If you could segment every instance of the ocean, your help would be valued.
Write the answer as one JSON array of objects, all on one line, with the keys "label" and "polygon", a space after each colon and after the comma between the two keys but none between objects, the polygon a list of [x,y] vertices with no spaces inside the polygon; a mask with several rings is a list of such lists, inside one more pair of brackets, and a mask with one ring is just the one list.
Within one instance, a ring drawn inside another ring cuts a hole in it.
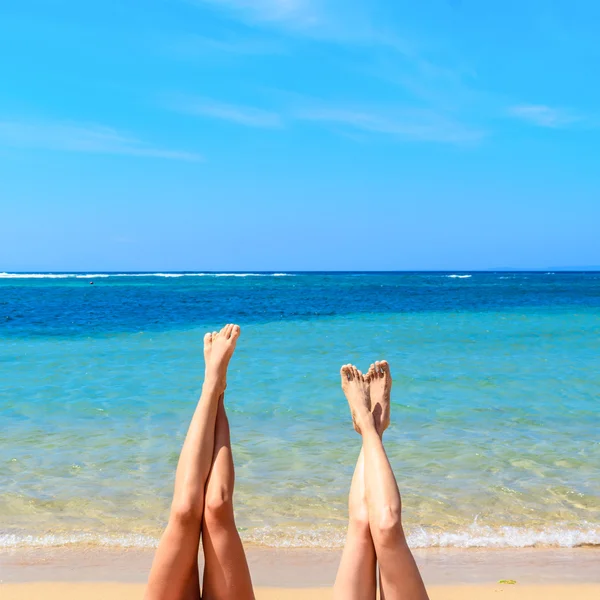
[{"label": "ocean", "polygon": [[236,466],[236,518],[243,538],[247,543],[279,547],[340,547],[344,542],[349,484],[360,447],[339,382],[339,366],[352,361],[365,371],[373,360],[388,359],[394,377],[392,423],[384,440],[402,492],[405,528],[412,547],[507,547],[600,545],[600,273],[402,273],[158,273],[0,274],[0,548],[76,544],[128,547],[154,547],[167,518],[178,454],[202,384],[202,335],[232,321],[241,325],[242,334],[231,365],[226,397]]}]

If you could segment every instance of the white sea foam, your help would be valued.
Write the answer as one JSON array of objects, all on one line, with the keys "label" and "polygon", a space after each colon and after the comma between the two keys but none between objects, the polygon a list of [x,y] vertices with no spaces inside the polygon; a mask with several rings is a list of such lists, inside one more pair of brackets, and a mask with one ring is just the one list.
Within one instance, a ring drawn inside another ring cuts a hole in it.
[{"label": "white sea foam", "polygon": [[[186,276],[186,274],[180,273],[137,273],[133,274],[115,274],[112,276],[123,277],[158,277],[173,278],[177,278]],[[192,273],[188,275],[193,275]]]},{"label": "white sea foam", "polygon": [[571,528],[554,526],[538,529],[532,529],[520,527],[505,527],[493,528],[474,525],[470,528],[456,532],[434,532],[423,529],[411,531],[408,536],[408,543],[415,548],[449,547],[460,548],[521,548],[541,546],[546,547],[563,547],[570,548],[588,545],[600,545],[600,527]]},{"label": "white sea foam", "polygon": [[267,526],[252,529],[243,533],[243,538],[245,542],[265,547],[290,548],[339,548],[344,546],[346,535],[346,530],[332,527],[312,528],[290,527],[283,528]]},{"label": "white sea foam", "polygon": [[73,277],[76,275],[64,274],[52,274],[48,273],[38,274],[33,273],[29,274],[21,273],[5,273],[0,273],[0,278],[13,279],[42,279],[46,278],[51,279],[61,279],[66,278]]},{"label": "white sea foam", "polygon": [[[410,529],[407,537],[409,545],[413,548],[513,548],[554,547],[569,548],[585,546],[600,546],[600,527],[588,526],[580,528],[573,528],[556,526],[539,529],[533,529],[517,527],[504,527],[494,528],[475,525],[469,528],[458,531],[436,531],[425,529]],[[55,534],[33,535],[9,533],[0,533],[0,548],[37,547],[53,547],[73,545],[92,545],[108,547],[135,548],[156,548],[159,538],[137,534],[122,534],[116,535],[73,532],[69,534]],[[293,548],[341,548],[345,540],[345,530],[337,528],[284,528],[262,527],[243,532],[244,541],[266,547]]]},{"label": "white sea foam", "polygon": [[452,275],[447,275],[448,278],[457,278],[461,279],[466,278],[470,278],[473,276],[469,274],[464,275],[454,274],[450,274]]},{"label": "white sea foam", "polygon": [[155,548],[158,544],[158,539],[153,537],[136,534],[126,534],[117,536],[101,535],[86,533],[56,534],[32,535],[22,535],[11,533],[0,534],[0,548],[47,547],[45,548],[73,545],[92,545],[108,547],[133,548]]},{"label": "white sea foam", "polygon": [[117,277],[160,277],[169,278],[192,277],[271,277],[294,276],[293,274],[287,273],[210,273],[206,272],[190,273],[171,273],[167,272],[147,273],[102,273],[92,274],[70,273],[10,273],[4,272],[0,274],[0,278],[7,279],[66,279],[70,278],[87,279]]},{"label": "white sea foam", "polygon": [[270,277],[291,276],[291,274],[283,273],[276,273],[272,274],[268,273],[217,273],[213,274],[201,274],[205,276],[226,277]]}]

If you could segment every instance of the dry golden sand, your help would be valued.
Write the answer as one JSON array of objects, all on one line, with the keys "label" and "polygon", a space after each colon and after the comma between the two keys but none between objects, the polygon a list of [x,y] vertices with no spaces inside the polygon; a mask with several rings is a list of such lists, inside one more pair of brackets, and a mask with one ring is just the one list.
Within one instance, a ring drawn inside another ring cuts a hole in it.
[{"label": "dry golden sand", "polygon": [[[429,590],[431,600],[497,600],[501,598],[520,600],[598,600],[600,596],[600,584],[577,585],[498,585],[432,586]],[[26,584],[0,584],[0,600],[142,600],[144,586],[138,584],[85,583],[30,583]],[[261,588],[256,591],[257,600],[331,600],[332,594],[330,589],[303,589]]]}]

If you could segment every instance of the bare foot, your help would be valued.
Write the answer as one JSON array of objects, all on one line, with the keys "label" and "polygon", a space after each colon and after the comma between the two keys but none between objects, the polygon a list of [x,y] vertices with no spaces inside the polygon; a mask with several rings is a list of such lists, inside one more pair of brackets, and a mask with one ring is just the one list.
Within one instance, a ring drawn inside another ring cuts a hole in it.
[{"label": "bare foot", "polygon": [[204,338],[204,353],[206,368],[205,381],[216,381],[222,388],[221,392],[225,391],[227,370],[231,357],[235,349],[240,333],[240,329],[238,325],[228,324],[219,332],[207,333]]},{"label": "bare foot", "polygon": [[342,388],[350,406],[354,428],[361,435],[363,426],[369,422],[371,416],[370,409],[369,386],[361,372],[355,366],[348,364],[341,367],[341,380]]},{"label": "bare foot", "polygon": [[392,379],[389,364],[385,361],[378,361],[370,366],[370,368],[365,378],[369,386],[369,393],[371,400],[371,409],[374,419],[377,431],[381,437],[383,432],[387,429],[390,423],[391,395]]}]

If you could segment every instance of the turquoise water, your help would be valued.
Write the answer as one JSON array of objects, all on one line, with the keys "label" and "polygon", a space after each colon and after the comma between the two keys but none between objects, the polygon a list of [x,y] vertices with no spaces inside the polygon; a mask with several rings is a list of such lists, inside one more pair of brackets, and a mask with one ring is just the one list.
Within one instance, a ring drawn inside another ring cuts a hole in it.
[{"label": "turquoise water", "polygon": [[303,274],[248,276],[155,276],[90,274],[28,277],[0,274],[0,546],[82,543],[153,547],[167,518],[176,460],[202,383],[202,334],[232,320],[241,324],[243,333],[232,363],[226,402],[231,423],[236,465],[236,515],[245,541],[272,546],[338,546],[343,543],[348,489],[359,446],[339,384],[339,365],[352,361],[365,370],[376,359],[387,358],[394,378],[392,424],[385,441],[403,496],[405,524],[412,546],[511,546],[600,544],[600,443],[598,437],[600,386],[600,274],[417,273],[409,274]]}]

